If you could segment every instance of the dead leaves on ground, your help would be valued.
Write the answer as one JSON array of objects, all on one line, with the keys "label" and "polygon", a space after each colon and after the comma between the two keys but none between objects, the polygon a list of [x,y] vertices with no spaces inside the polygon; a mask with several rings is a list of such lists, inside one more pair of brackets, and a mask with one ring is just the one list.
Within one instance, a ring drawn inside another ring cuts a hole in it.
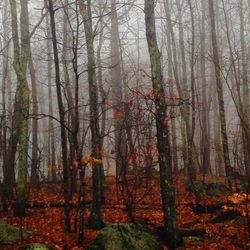
[{"label": "dead leaves on ground", "polygon": [[[196,242],[188,241],[184,249],[226,249],[230,250],[243,248],[245,246],[250,246],[247,233],[246,217],[242,216],[237,220],[233,220],[223,224],[210,224],[208,221],[215,217],[219,212],[212,214],[195,214],[187,204],[194,201],[194,195],[185,191],[183,178],[176,179],[176,199],[179,223],[180,227],[194,221],[198,221],[192,225],[191,229],[202,228],[206,228],[206,237],[201,241]],[[75,249],[73,250],[84,249],[88,246],[98,233],[85,227],[84,245],[80,247],[76,245],[77,239],[75,233],[67,234],[64,231],[64,213],[63,208],[56,208],[48,207],[46,208],[32,208],[28,209],[28,216],[24,218],[22,223],[24,229],[35,232],[35,235],[27,239],[23,242],[18,242],[14,245],[1,246],[1,249],[15,249],[24,244],[35,242],[40,242],[57,250],[64,249]],[[146,218],[151,225],[162,225],[163,221],[163,216],[161,208],[160,188],[157,181],[151,181],[151,191],[140,203],[135,206],[135,217]],[[113,192],[106,192],[106,206],[103,210],[103,218],[106,223],[127,222],[128,218],[124,204],[117,202],[115,182],[111,180],[108,184]],[[40,202],[51,204],[58,202],[64,203],[60,184],[43,184],[39,191],[30,191],[29,196],[29,202],[34,204]],[[212,204],[216,202],[229,199],[237,207],[244,206],[246,198],[244,194],[238,194],[231,197],[203,197],[202,202],[208,204]],[[7,215],[0,218],[17,227],[20,227],[20,219],[13,217],[11,210]],[[145,193],[145,189],[139,189],[137,192],[137,201]],[[77,198],[74,196],[72,200],[72,204],[77,204]],[[90,200],[91,192],[87,192],[87,200]],[[85,214],[86,220],[89,215],[88,208]],[[75,212],[72,208],[72,224]],[[225,206],[224,209],[230,209]],[[166,246],[162,246],[166,249]]]}]

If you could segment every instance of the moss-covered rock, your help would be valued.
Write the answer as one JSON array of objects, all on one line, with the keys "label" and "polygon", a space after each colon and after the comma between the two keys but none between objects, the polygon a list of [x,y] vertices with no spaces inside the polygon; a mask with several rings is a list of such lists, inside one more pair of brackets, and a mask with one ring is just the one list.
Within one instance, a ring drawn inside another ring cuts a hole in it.
[{"label": "moss-covered rock", "polygon": [[[15,242],[16,241],[21,239],[21,234],[20,230],[10,225],[3,221],[0,221],[0,244],[10,244]],[[32,235],[32,232],[29,232],[23,231],[23,236],[24,238]]]},{"label": "moss-covered rock", "polygon": [[21,247],[21,248],[18,249],[20,250],[48,250],[50,249],[46,246],[42,244],[38,243],[32,243],[34,244],[29,244]]},{"label": "moss-covered rock", "polygon": [[144,230],[140,226],[132,224],[113,224],[104,228],[101,232],[95,239],[91,245],[86,249],[91,250],[156,250],[160,249],[160,245],[152,235]]}]

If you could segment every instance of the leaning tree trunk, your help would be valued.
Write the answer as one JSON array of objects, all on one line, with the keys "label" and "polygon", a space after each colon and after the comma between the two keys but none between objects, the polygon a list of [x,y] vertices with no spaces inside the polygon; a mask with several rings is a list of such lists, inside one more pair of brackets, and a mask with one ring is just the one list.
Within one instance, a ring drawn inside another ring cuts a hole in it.
[{"label": "leaning tree trunk", "polygon": [[91,0],[86,1],[80,1],[80,12],[82,16],[84,24],[86,44],[87,44],[88,66],[89,97],[90,101],[90,124],[91,134],[92,150],[91,154],[94,159],[97,159],[97,161],[93,163],[93,198],[90,218],[88,223],[91,228],[96,229],[103,227],[104,224],[101,218],[102,196],[102,158],[101,152],[102,142],[99,126],[98,101],[98,89],[96,77],[95,61],[94,44],[94,36],[92,28]]},{"label": "leaning tree trunk", "polygon": [[175,203],[174,190],[173,180],[172,175],[172,162],[170,146],[169,134],[169,130],[168,125],[166,126],[165,120],[167,117],[167,105],[165,100],[164,85],[162,73],[160,54],[157,43],[155,25],[154,4],[154,0],[145,0],[145,15],[146,31],[146,35],[150,57],[151,65],[151,73],[153,89],[155,94],[154,101],[156,110],[155,113],[156,118],[157,138],[157,146],[159,154],[160,177],[161,193],[164,217],[164,226],[170,235],[169,239],[169,243],[170,249],[175,249],[176,243],[179,237],[179,232],[177,223]]}]

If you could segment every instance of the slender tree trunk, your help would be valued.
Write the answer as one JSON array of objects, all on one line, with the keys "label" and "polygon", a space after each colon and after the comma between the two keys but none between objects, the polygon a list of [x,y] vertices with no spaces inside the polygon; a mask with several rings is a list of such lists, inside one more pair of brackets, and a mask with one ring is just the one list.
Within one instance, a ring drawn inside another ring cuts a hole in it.
[{"label": "slender tree trunk", "polygon": [[[69,69],[69,53],[68,48],[70,47],[69,40],[68,20],[69,16],[68,7],[68,0],[65,0],[64,5],[65,5],[64,10],[63,33],[63,54],[62,58],[63,64],[64,78],[68,104],[69,114],[69,121],[71,130],[68,134],[70,150],[69,148],[70,155],[71,169],[70,181],[71,185],[71,193],[76,191],[76,179],[77,171],[76,166],[72,163],[79,160],[79,146],[78,139],[79,125],[78,102],[79,83],[78,62],[78,44],[79,22],[79,17],[76,9],[76,23],[77,27],[76,30],[76,34],[73,34],[73,67],[75,79],[75,100],[74,100],[71,86],[70,82]],[[79,6],[76,3],[76,8]]]},{"label": "slender tree trunk", "polygon": [[211,168],[210,163],[210,144],[208,143],[210,140],[208,126],[209,128],[209,110],[207,94],[207,90],[206,71],[205,48],[206,44],[205,42],[206,36],[205,32],[206,26],[205,27],[206,9],[206,2],[202,0],[202,12],[201,27],[200,34],[201,46],[200,51],[201,55],[200,62],[201,80],[202,84],[202,98],[203,106],[201,122],[202,126],[201,135],[201,143],[202,161],[202,165],[204,173],[205,174],[211,173],[210,172]]},{"label": "slender tree trunk", "polygon": [[223,147],[223,151],[224,161],[227,179],[227,183],[230,193],[232,190],[231,175],[229,151],[228,143],[227,130],[225,112],[222,81],[221,78],[220,67],[219,54],[217,40],[216,30],[215,23],[214,2],[214,0],[209,0],[209,10],[211,26],[211,35],[212,43],[213,55],[213,59],[215,70],[215,74],[217,91],[219,107],[219,113],[221,128],[222,141]]},{"label": "slender tree trunk", "polygon": [[[167,45],[168,63],[168,79],[169,77],[168,83],[170,86],[170,94],[173,98],[174,95],[173,84],[174,84],[173,79],[173,69],[172,52],[171,39],[171,35],[169,30],[167,30],[167,35],[166,33],[167,39]],[[177,174],[178,172],[178,161],[177,144],[176,125],[175,119],[171,119],[171,126],[172,144],[172,151],[173,165],[174,173]]]},{"label": "slender tree trunk", "polygon": [[[80,11],[83,19],[85,32],[85,37],[87,45],[88,65],[88,76],[89,88],[90,110],[90,123],[92,148],[92,152],[91,154],[93,158],[98,160],[102,160],[101,150],[102,145],[102,141],[100,133],[99,123],[98,104],[98,89],[96,75],[95,63],[94,42],[94,36],[92,28],[91,0],[85,1],[80,1]],[[99,163],[93,163],[93,198],[90,218],[88,223],[91,228],[96,229],[101,228],[105,225],[101,219],[102,195],[102,171],[103,165]]]},{"label": "slender tree trunk", "polygon": [[242,101],[243,99],[243,106],[242,125],[244,152],[244,159],[245,163],[246,173],[248,177],[248,188],[250,188],[250,134],[249,132],[250,128],[250,117],[249,119],[250,111],[249,91],[248,80],[248,67],[247,63],[245,38],[244,17],[244,5],[243,0],[240,0],[240,33],[241,53],[242,64],[241,62],[242,73],[243,96]]},{"label": "slender tree trunk", "polygon": [[[101,30],[99,34],[99,38],[97,52],[97,79],[101,100],[101,120],[100,125],[101,143],[102,147],[103,147],[106,130],[106,123],[107,113],[106,111],[107,107],[106,103],[107,95],[104,88],[103,83],[103,75],[102,68],[101,53],[102,47],[104,40],[104,21],[103,21],[101,5],[102,5],[102,0],[98,1],[99,6],[100,26]],[[105,178],[104,167],[103,169],[102,167],[102,181],[104,184]],[[102,190],[102,200],[105,201],[104,192],[104,190]]]},{"label": "slender tree trunk", "polygon": [[[117,13],[116,8],[116,0],[112,0],[111,3],[111,36],[110,40],[111,54],[111,74],[112,94],[112,98],[114,110],[114,116],[116,112],[120,112],[124,115],[123,103],[122,105],[123,95],[122,75],[121,62],[120,47],[119,42],[120,44],[119,30]],[[114,117],[115,123],[114,127],[115,131],[115,141],[116,163],[116,174],[117,180],[123,176],[125,169],[123,169],[123,166],[126,143],[125,138],[126,138],[123,124],[122,119],[118,119]]]},{"label": "slender tree trunk", "polygon": [[[31,184],[36,187],[39,183],[39,170],[38,151],[38,119],[33,119],[32,122],[32,151],[31,170]],[[31,48],[30,49],[29,69],[30,73],[32,86],[32,113],[35,117],[38,113],[38,107],[37,90],[37,86],[35,69],[34,64],[32,57]]]},{"label": "slender tree trunk", "polygon": [[195,59],[195,27],[193,10],[192,1],[188,0],[188,2],[191,18],[191,24],[192,28],[191,33],[191,52],[190,69],[191,75],[190,79],[191,83],[191,123],[190,130],[188,134],[188,169],[189,179],[193,182],[196,178],[196,169],[194,165],[195,161],[194,159],[195,155],[194,148],[194,144],[195,124],[195,98],[195,77],[194,73]]},{"label": "slender tree trunk", "polygon": [[[181,66],[181,79],[180,84],[178,79],[177,84],[182,85],[182,89],[180,92],[180,86],[176,88],[178,88],[179,96],[184,99],[188,98],[188,90],[187,79],[188,75],[187,73],[186,58],[184,38],[184,32],[182,16],[182,8],[180,2],[180,0],[176,0],[178,17],[178,21],[179,43],[180,52]],[[190,110],[189,105],[186,105],[182,108],[181,106],[182,119],[181,124],[183,147],[183,156],[184,166],[187,170],[188,162],[188,146],[189,148],[188,141],[190,126],[189,116]],[[173,29],[171,23],[168,23],[171,32],[172,41],[174,38],[174,34]],[[174,59],[175,71],[177,72],[174,74],[178,74],[177,70],[178,66],[177,59]],[[169,9],[166,4],[166,9],[169,14],[168,13],[168,18],[171,18],[170,9]],[[173,45],[173,51],[176,51],[176,46],[174,42]],[[174,58],[176,57],[175,55]]]},{"label": "slender tree trunk", "polygon": [[56,164],[55,135],[53,118],[53,108],[52,87],[52,53],[51,39],[52,39],[51,35],[51,31],[49,23],[49,20],[48,15],[46,19],[47,33],[48,38],[47,43],[47,58],[48,62],[47,66],[48,72],[47,70],[48,76],[48,92],[49,106],[49,110],[48,139],[48,177],[49,181],[53,181],[54,183],[57,179],[56,174]]},{"label": "slender tree trunk", "polygon": [[50,16],[50,23],[52,39],[53,44],[54,60],[55,67],[56,85],[58,105],[59,110],[59,114],[61,134],[62,157],[63,171],[63,189],[65,204],[64,210],[65,214],[65,229],[68,233],[70,230],[70,208],[69,201],[70,197],[69,186],[69,180],[70,176],[68,162],[67,136],[66,132],[65,123],[65,114],[62,96],[61,87],[60,73],[57,42],[57,39],[55,23],[55,12],[52,0],[48,0],[48,9]]},{"label": "slender tree trunk", "polygon": [[[171,22],[171,14],[169,4],[169,0],[165,0],[164,3],[165,10],[167,21],[167,26],[170,33],[172,41],[173,69],[176,84],[179,96],[183,101],[188,99],[187,74],[186,61],[185,52],[183,29],[181,15],[181,11],[178,0],[177,1],[178,12],[179,20],[179,25],[180,47],[182,63],[182,80],[180,80],[178,69],[178,65],[177,50],[176,46],[174,30]],[[191,116],[190,108],[188,104],[184,104],[184,107],[181,107],[181,113],[183,121],[181,128],[182,137],[183,143],[183,153],[184,167],[192,178],[194,181],[196,177],[195,175],[195,171],[197,163],[196,162],[196,156],[194,144],[192,139],[192,135],[193,131],[192,125],[190,122],[190,114]]]},{"label": "slender tree trunk", "polygon": [[[37,89],[37,85],[35,68],[34,63],[32,56],[31,44],[29,38],[29,43],[25,46],[27,46],[28,58],[28,65],[31,79],[32,91],[32,113],[35,118],[32,121],[32,149],[31,170],[31,184],[36,187],[38,186],[39,182],[39,172],[38,151],[38,119],[36,119],[36,116],[38,113],[38,106]],[[29,23],[29,17],[27,14],[26,19],[27,17],[27,23]],[[26,4],[25,8],[29,8]],[[26,28],[29,29],[29,27]]]},{"label": "slender tree trunk", "polygon": [[[7,113],[6,96],[7,84],[9,68],[9,49],[10,45],[6,39],[8,36],[7,37],[8,29],[7,31],[8,26],[7,21],[8,23],[8,0],[5,0],[4,3],[3,16],[4,20],[3,25],[3,38],[4,36],[3,43],[3,47],[5,48],[3,51],[3,66],[2,87],[2,109],[3,107],[2,116],[3,117],[2,124],[2,139],[1,143],[2,143],[1,147],[2,151],[2,155],[3,163],[6,163],[7,140]],[[3,164],[3,171],[4,179],[6,179],[9,177],[5,176],[7,171],[6,166],[7,165]],[[3,205],[4,210],[6,210],[7,209],[6,204],[4,204]],[[4,203],[5,203],[4,199],[3,198]]]}]

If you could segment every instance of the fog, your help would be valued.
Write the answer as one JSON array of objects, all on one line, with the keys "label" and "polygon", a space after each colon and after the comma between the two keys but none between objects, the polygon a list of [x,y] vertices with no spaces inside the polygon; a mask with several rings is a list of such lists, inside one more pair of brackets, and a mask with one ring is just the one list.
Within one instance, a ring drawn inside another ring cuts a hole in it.
[{"label": "fog", "polygon": [[[177,169],[184,168],[185,140],[187,143],[189,131],[182,130],[183,121],[187,118],[194,130],[195,158],[200,170],[207,167],[213,174],[225,174],[219,112],[211,34],[210,16],[207,1],[191,1],[191,10],[187,1],[155,1],[155,16],[157,40],[161,56],[161,63],[165,86],[165,98],[173,115],[169,116],[169,125],[172,149],[177,160]],[[131,117],[131,132],[134,139],[134,146],[143,152],[148,140],[148,134],[150,129],[154,140],[156,129],[153,121],[154,105],[144,100],[152,90],[151,79],[150,60],[145,30],[144,1],[106,1],[100,0],[91,2],[94,54],[98,93],[98,100],[95,100],[99,114],[99,124],[102,130],[103,147],[108,153],[104,157],[104,168],[115,174],[117,143],[117,123],[114,113],[118,110],[124,114],[123,105],[132,100]],[[249,84],[249,11],[248,1],[225,1],[215,1],[215,20],[218,45],[220,76],[223,88],[225,114],[231,167],[244,174],[245,169],[243,149],[246,137],[241,127],[246,123],[248,134]],[[36,88],[32,87],[31,69],[27,69],[26,76],[30,91],[28,161],[29,174],[32,160],[32,149],[36,147],[36,163],[43,176],[47,178],[49,164],[61,166],[61,148],[60,123],[53,56],[52,39],[50,32],[50,18],[45,1],[36,1],[28,0],[29,32],[33,32],[30,38],[31,55],[34,66]],[[62,93],[65,112],[64,121],[67,132],[69,152],[71,150],[70,129],[75,118],[71,111],[77,108],[78,112],[77,130],[78,150],[69,157],[69,165],[72,157],[80,160],[83,156],[91,153],[91,135],[89,127],[89,119],[88,54],[87,41],[78,1],[54,1],[56,30]],[[1,151],[1,160],[4,167],[3,155],[7,152],[15,112],[14,101],[17,91],[18,83],[13,65],[14,58],[11,16],[9,2],[1,0],[1,9],[1,84],[2,93],[1,98]],[[19,40],[21,42],[23,32],[20,2],[17,0],[17,9]],[[33,95],[35,89],[38,108],[34,114]],[[175,97],[183,103],[172,108],[171,102]],[[122,130],[126,130],[126,116],[120,121]],[[35,119],[38,124],[37,131],[31,130]],[[31,141],[35,132],[37,137],[36,145]],[[191,66],[193,62],[194,77],[191,81]],[[193,100],[191,92],[192,83],[195,89]],[[188,117],[184,118],[182,109],[186,109]],[[191,111],[192,101],[195,101],[195,108]],[[191,11],[194,18],[192,28]],[[149,129],[148,118],[152,122]],[[208,148],[204,148],[204,143],[208,143]],[[192,112],[195,117],[192,124]],[[18,162],[18,151],[15,157]],[[55,158],[53,164],[50,158]],[[204,163],[206,157],[209,161]],[[49,76],[48,66],[51,71]],[[49,87],[51,92],[49,97]]]}]

